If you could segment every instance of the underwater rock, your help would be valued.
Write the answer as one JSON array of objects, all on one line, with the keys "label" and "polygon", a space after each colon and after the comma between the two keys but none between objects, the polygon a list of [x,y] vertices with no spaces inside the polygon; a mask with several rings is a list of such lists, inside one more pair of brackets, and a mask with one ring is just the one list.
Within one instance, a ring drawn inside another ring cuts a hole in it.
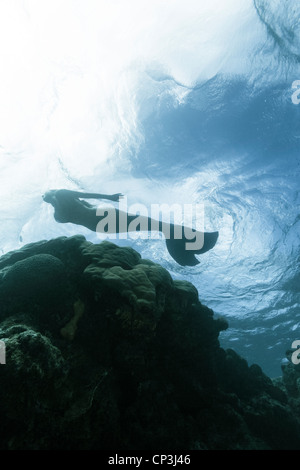
[{"label": "underwater rock", "polygon": [[81,300],[77,300],[74,304],[74,315],[71,319],[60,331],[61,335],[65,338],[69,340],[73,340],[75,336],[79,319],[81,318],[83,314],[85,309],[84,304]]},{"label": "underwater rock", "polygon": [[[27,420],[26,424],[29,428],[32,419],[34,423],[34,409],[38,414],[41,409],[49,409],[55,407],[60,400],[60,389],[66,377],[67,366],[60,350],[45,336],[24,324],[13,324],[1,325],[0,335],[6,346],[7,366],[1,368],[0,407],[0,413],[5,421],[10,420],[22,421]],[[13,441],[16,437],[14,433],[10,437]]]},{"label": "underwater rock", "polygon": [[[171,278],[167,271],[155,264],[150,265],[141,263],[134,266],[130,269],[125,269],[121,266],[112,265],[111,267],[105,268],[96,264],[90,264],[85,270],[83,274],[86,281],[95,285],[95,292],[100,296],[103,289],[109,289],[118,293],[123,299],[128,301],[128,304],[137,309],[160,310],[160,306],[163,302],[162,297],[162,290],[168,289],[171,285]],[[160,295],[157,294],[160,287]]]},{"label": "underwater rock", "polygon": [[100,267],[107,268],[115,266],[119,266],[125,269],[131,269],[140,261],[141,257],[136,251],[129,247],[119,247],[111,242],[104,241],[98,245],[87,242],[84,247],[82,251],[82,255],[84,259],[88,260],[89,263],[94,263]]},{"label": "underwater rock", "polygon": [[0,446],[2,450],[27,449],[154,450],[233,449],[300,449],[300,413],[297,370],[290,372],[289,377],[276,383],[266,376],[258,365],[250,365],[233,350],[223,350],[219,343],[220,332],[229,326],[224,318],[215,318],[213,311],[200,303],[197,289],[190,283],[173,279],[167,270],[149,260],[143,260],[135,250],[106,242],[92,244],[80,236],[64,237],[29,245],[0,258],[0,339],[6,345],[6,364],[0,364]]},{"label": "underwater rock", "polygon": [[5,299],[6,302],[14,301],[30,301],[34,298],[37,303],[45,304],[55,302],[63,293],[65,289],[65,283],[66,275],[63,263],[57,258],[51,255],[45,254],[37,254],[17,262],[2,272],[2,278],[0,282],[0,298]]}]

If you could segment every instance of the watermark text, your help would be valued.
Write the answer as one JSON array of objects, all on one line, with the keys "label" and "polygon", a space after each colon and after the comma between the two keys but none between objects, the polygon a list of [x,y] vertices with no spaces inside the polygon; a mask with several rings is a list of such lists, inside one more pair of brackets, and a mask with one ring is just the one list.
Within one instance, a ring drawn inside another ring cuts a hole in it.
[{"label": "watermark text", "polygon": [[204,244],[204,204],[174,204],[170,205],[166,204],[151,204],[150,209],[142,204],[134,204],[128,207],[126,196],[119,203],[119,207],[117,210],[113,205],[107,204],[103,207],[99,206],[96,213],[100,219],[97,225],[96,231],[99,238],[104,239],[108,238],[116,239],[118,234],[118,239],[127,239],[128,237],[132,239],[157,239],[161,238],[162,233],[166,239],[185,240],[185,250],[200,250]]},{"label": "watermark text", "polygon": [[1,340],[0,341],[0,364],[6,364],[6,349],[5,342]]},{"label": "watermark text", "polygon": [[295,90],[293,94],[292,95],[292,103],[296,105],[299,105],[300,103],[300,80],[295,80],[292,85],[292,89],[294,89]]}]

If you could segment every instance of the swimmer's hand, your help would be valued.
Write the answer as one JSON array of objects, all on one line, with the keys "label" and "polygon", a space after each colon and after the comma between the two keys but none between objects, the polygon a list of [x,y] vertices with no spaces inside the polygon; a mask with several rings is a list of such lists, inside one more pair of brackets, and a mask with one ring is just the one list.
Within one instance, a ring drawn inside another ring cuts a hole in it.
[{"label": "swimmer's hand", "polygon": [[118,194],[111,195],[109,199],[113,201],[118,201],[124,197],[125,196],[121,193],[116,193]]},{"label": "swimmer's hand", "polygon": [[52,203],[55,199],[55,191],[49,190],[51,191],[47,191],[44,195],[42,195],[43,200],[48,203]]}]

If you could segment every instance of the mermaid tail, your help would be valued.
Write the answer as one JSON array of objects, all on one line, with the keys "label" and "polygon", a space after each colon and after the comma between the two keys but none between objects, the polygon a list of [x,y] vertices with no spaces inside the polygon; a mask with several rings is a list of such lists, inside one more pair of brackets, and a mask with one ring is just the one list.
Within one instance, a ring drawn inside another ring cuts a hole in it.
[{"label": "mermaid tail", "polygon": [[184,238],[178,239],[170,238],[166,239],[166,245],[169,253],[176,262],[182,266],[194,266],[200,263],[200,262],[195,255],[199,255],[204,253],[208,251],[214,247],[216,243],[218,238],[219,232],[204,232],[204,243],[201,249],[191,250],[186,250],[186,243],[191,243],[191,241]]}]

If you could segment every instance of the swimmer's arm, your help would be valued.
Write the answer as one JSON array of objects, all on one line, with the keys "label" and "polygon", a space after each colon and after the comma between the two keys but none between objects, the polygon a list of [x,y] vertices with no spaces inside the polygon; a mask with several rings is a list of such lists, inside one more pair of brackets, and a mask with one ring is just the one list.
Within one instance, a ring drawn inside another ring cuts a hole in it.
[{"label": "swimmer's arm", "polygon": [[98,193],[88,193],[76,191],[64,190],[69,192],[67,193],[72,197],[88,199],[104,199],[114,201],[119,201],[123,196],[123,194],[119,193],[111,195],[107,195]]}]

